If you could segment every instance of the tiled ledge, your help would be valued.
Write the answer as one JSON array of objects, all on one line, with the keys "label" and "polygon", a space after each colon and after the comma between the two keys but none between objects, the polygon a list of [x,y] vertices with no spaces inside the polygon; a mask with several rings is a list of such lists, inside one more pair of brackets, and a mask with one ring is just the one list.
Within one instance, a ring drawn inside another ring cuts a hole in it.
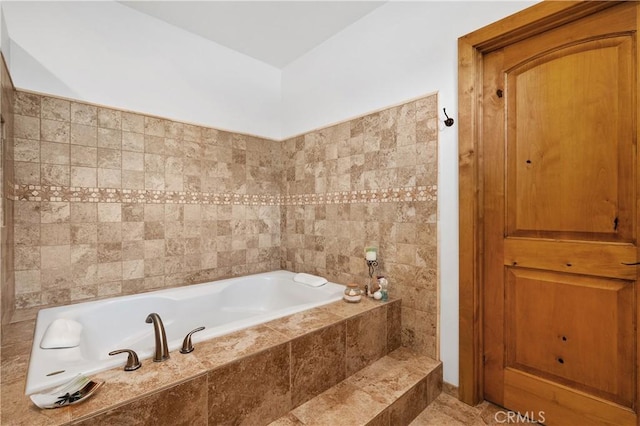
[{"label": "tiled ledge", "polygon": [[426,356],[415,353],[407,348],[398,348],[343,381],[303,404],[268,426],[311,426],[334,425],[365,426],[394,426],[407,425],[442,392],[442,363]]},{"label": "tiled ledge", "polygon": [[106,382],[103,388],[87,401],[77,405],[51,410],[40,410],[23,394],[31,338],[24,339],[26,327],[31,326],[28,336],[33,334],[32,322],[22,325],[18,324],[3,334],[2,361],[1,411],[0,423],[5,425],[116,424],[176,424],[185,421],[189,424],[224,424],[228,423],[267,424],[345,379],[400,346],[400,299],[382,303],[366,299],[357,304],[337,302],[196,344],[194,353],[183,355],[174,350],[169,361],[157,363],[144,359],[142,368],[134,372],[125,372],[120,368],[99,373],[93,376]]}]

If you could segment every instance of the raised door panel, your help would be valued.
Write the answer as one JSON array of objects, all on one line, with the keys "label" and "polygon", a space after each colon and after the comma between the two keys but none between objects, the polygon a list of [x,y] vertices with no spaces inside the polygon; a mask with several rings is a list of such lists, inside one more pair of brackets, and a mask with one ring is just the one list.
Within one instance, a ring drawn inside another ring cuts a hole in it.
[{"label": "raised door panel", "polygon": [[605,278],[591,278],[570,274],[513,268],[508,268],[506,274],[506,307],[505,317],[506,331],[506,367],[521,370],[626,406],[631,407],[634,399],[634,372],[633,365],[635,341],[634,336],[635,325],[633,309],[634,299],[634,287],[632,282]]},{"label": "raised door panel", "polygon": [[507,185],[508,235],[588,240],[631,241],[633,220],[633,191],[632,176],[634,152],[630,111],[633,103],[631,57],[633,44],[630,36],[587,41],[553,50],[525,61],[506,72],[508,116],[509,124],[507,131],[508,180]]}]

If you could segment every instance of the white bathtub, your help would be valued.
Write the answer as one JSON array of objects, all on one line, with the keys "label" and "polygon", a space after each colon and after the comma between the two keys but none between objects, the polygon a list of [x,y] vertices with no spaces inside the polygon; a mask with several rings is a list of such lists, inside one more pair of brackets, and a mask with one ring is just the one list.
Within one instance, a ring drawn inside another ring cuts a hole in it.
[{"label": "white bathtub", "polygon": [[[147,315],[156,311],[164,322],[170,352],[179,349],[186,334],[197,327],[206,326],[205,330],[195,333],[192,338],[195,343],[341,299],[345,287],[331,282],[316,288],[292,281],[295,273],[284,271],[271,272],[195,285],[103,300],[40,310],[37,319],[25,391],[28,395],[68,381],[80,372],[86,375],[124,365],[126,355],[109,356],[108,352],[119,349],[134,349],[141,360],[153,357],[155,346],[153,325],[145,322]],[[71,319],[83,325],[79,347],[64,349],[40,349],[40,343],[49,324],[57,318]],[[51,376],[46,375],[58,371],[65,371]],[[171,356],[183,356],[177,352]]]}]

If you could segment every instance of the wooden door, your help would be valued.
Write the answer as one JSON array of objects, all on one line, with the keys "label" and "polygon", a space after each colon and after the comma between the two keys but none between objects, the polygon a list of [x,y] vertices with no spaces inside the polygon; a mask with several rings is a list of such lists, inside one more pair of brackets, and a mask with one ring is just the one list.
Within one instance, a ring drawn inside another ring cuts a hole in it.
[{"label": "wooden door", "polygon": [[546,424],[615,425],[636,424],[637,379],[636,322],[638,299],[636,288],[638,267],[632,264],[640,259],[637,246],[638,202],[637,104],[636,2],[613,7],[483,55],[482,159],[484,246],[483,279],[484,398]]}]

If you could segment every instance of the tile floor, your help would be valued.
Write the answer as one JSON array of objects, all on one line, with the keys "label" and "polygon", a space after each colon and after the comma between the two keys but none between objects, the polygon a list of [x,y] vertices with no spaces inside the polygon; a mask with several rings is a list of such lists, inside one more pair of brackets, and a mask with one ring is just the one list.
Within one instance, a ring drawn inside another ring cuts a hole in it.
[{"label": "tile floor", "polygon": [[410,423],[410,426],[493,426],[504,424],[504,415],[499,414],[503,409],[495,405],[485,401],[474,407],[468,406],[449,394],[442,392],[435,401],[430,404],[423,412]]}]

